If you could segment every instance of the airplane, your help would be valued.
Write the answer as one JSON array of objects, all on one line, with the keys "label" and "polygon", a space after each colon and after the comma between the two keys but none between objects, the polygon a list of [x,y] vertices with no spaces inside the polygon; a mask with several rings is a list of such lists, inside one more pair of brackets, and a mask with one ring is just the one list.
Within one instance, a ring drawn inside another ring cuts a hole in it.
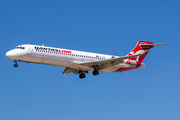
[{"label": "airplane", "polygon": [[138,42],[134,49],[127,55],[122,57],[118,56],[110,55],[95,53],[86,52],[74,50],[60,48],[48,47],[43,45],[41,46],[37,45],[25,44],[18,46],[14,49],[7,52],[6,55],[9,59],[11,59],[15,62],[14,67],[18,67],[18,66],[17,62],[20,61],[30,63],[44,64],[57,66],[61,66],[65,67],[63,74],[73,73],[75,74],[79,74],[79,78],[83,79],[87,76],[84,74],[89,72],[87,71],[92,71],[93,76],[94,75],[98,75],[99,71],[104,72],[121,72],[130,70],[135,69],[145,68],[145,63],[141,63],[148,53],[150,49],[157,45],[162,45],[173,44],[171,43],[156,43],[144,41],[138,41]]}]

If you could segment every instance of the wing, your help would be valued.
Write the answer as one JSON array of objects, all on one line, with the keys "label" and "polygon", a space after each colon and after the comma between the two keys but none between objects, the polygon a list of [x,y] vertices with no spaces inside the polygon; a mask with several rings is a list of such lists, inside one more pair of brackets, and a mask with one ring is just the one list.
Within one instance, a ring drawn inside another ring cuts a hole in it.
[{"label": "wing", "polygon": [[84,73],[88,73],[89,72],[85,70],[84,72],[81,67],[80,69],[69,68],[67,66],[63,72],[64,75],[70,73],[78,74],[82,72]]},{"label": "wing", "polygon": [[63,74],[73,73],[78,74],[83,71],[83,72],[88,73],[88,71],[93,71],[94,69],[94,68],[98,70],[99,70],[112,66],[116,65],[120,63],[123,63],[125,59],[133,58],[144,54],[136,54],[138,55],[125,56],[123,57],[113,58],[105,60],[90,62],[78,62],[76,61],[72,63],[71,61],[71,66],[72,64],[73,68],[66,67],[64,71],[63,70]]},{"label": "wing", "polygon": [[71,68],[66,67],[64,71],[63,72],[64,75],[69,73],[73,73],[78,74],[79,70]]},{"label": "wing", "polygon": [[115,58],[113,58],[105,60],[98,61],[90,62],[76,63],[77,65],[84,66],[91,68],[95,68],[94,67],[98,70],[104,69],[111,66],[117,65],[117,64],[125,62],[123,61],[130,58],[133,58],[144,54],[137,54],[135,55],[127,56]]},{"label": "wing", "polygon": [[73,69],[69,68],[66,67],[64,71],[63,70],[63,74],[66,74],[74,72],[73,71]]}]

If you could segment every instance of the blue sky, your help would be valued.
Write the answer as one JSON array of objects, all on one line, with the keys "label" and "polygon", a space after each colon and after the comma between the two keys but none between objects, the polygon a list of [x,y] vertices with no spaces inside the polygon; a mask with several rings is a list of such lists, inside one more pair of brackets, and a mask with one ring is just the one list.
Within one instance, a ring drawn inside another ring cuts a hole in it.
[{"label": "blue sky", "polygon": [[[0,41],[1,49],[0,53],[1,57],[0,78],[0,119],[3,120],[68,120],[158,120],[180,120],[180,92],[179,61],[180,27],[180,9],[178,0],[90,0],[50,0],[16,0],[0,0]],[[158,43],[169,42],[173,42],[173,45],[163,46],[156,47],[152,49],[143,62],[147,68],[119,73],[104,73],[94,77],[91,73],[87,74],[86,79],[80,80],[78,76],[74,74],[62,75],[64,67],[30,64],[19,62],[19,68],[13,68],[13,61],[4,56],[6,52],[14,48],[18,45],[25,44],[33,44],[64,48],[122,56],[127,55],[134,47],[139,40],[144,40]]]}]

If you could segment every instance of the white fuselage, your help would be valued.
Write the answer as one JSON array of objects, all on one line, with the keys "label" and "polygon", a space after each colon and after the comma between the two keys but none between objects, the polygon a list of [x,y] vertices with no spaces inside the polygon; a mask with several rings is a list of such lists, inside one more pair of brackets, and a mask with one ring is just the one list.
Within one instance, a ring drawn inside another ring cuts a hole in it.
[{"label": "white fuselage", "polygon": [[[79,51],[66,49],[49,47],[44,46],[32,45],[21,45],[17,47],[16,48],[16,49],[11,50],[6,53],[6,56],[11,59],[15,61],[21,61],[35,63],[51,65],[60,66],[76,69],[78,69],[79,65],[78,67],[75,63],[88,62],[100,61],[108,59],[115,58],[119,57],[120,56],[115,56],[102,54],[86,52]],[[99,71],[109,72],[113,72],[117,70],[117,69],[121,67],[126,68],[130,67],[131,68],[136,66],[136,63],[131,62],[131,64],[126,64],[125,62],[114,66],[112,66],[101,70]],[[95,70],[92,67],[91,71]]]}]

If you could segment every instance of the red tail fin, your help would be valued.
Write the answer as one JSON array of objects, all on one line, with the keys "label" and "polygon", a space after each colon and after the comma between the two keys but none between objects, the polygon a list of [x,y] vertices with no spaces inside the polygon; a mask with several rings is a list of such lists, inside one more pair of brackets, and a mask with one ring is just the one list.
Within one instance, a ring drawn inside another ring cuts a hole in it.
[{"label": "red tail fin", "polygon": [[[154,47],[155,46],[151,44],[155,44],[153,42],[139,41],[138,42],[136,46],[128,55],[128,56],[138,54],[145,54],[134,58],[130,58],[129,60],[134,60],[140,62],[142,62],[144,58],[145,58],[148,53],[150,49]],[[147,45],[150,44],[152,45]]]}]

